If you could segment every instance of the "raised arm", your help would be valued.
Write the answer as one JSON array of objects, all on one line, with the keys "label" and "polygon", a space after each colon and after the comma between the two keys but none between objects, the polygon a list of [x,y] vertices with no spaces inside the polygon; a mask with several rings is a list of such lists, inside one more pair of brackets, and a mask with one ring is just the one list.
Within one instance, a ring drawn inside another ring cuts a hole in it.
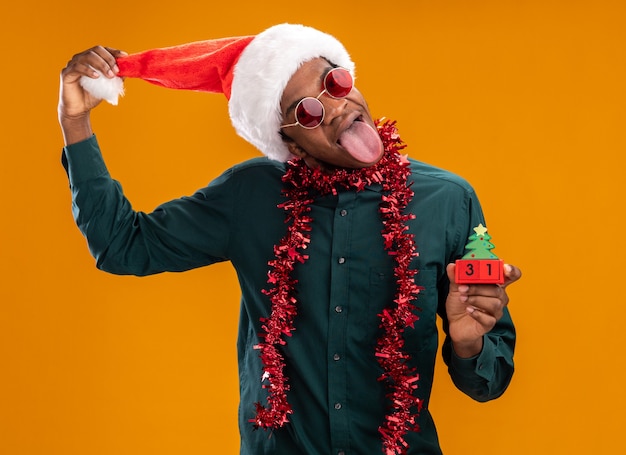
[{"label": "raised arm", "polygon": [[202,266],[226,259],[230,231],[231,195],[229,172],[208,187],[200,190],[190,197],[182,197],[161,205],[151,213],[135,211],[125,196],[120,184],[109,174],[90,123],[90,111],[100,103],[100,98],[94,96],[84,89],[80,78],[114,78],[119,71],[115,59],[126,54],[118,50],[97,46],[75,55],[61,72],[58,115],[65,142],[61,160],[68,174],[72,199],[72,211],[78,226],[87,239],[91,253],[96,258],[98,267],[111,273],[143,275],[167,271],[179,271]]}]

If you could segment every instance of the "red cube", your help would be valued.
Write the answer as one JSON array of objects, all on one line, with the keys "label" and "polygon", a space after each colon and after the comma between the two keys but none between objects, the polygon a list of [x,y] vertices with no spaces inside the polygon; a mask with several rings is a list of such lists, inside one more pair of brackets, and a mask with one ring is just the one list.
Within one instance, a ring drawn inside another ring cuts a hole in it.
[{"label": "red cube", "polygon": [[504,284],[504,262],[499,259],[460,259],[456,261],[456,267],[455,280],[457,284]]}]

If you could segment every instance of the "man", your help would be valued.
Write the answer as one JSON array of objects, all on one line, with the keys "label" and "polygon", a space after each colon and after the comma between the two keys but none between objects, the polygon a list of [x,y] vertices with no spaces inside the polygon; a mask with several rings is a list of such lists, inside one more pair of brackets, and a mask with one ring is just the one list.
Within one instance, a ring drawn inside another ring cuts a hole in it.
[{"label": "man", "polygon": [[[375,123],[362,95],[353,85],[354,66],[343,46],[333,37],[308,27],[282,23],[255,36],[199,43],[131,55],[110,48],[96,47],[74,56],[61,73],[59,118],[65,141],[63,160],[70,180],[76,221],[88,240],[99,268],[112,273],[141,275],[185,270],[229,259],[238,273],[242,294],[238,349],[241,383],[240,426],[242,454],[441,454],[436,431],[428,410],[437,346],[436,314],[443,318],[446,338],[442,355],[459,390],[482,402],[502,395],[512,377],[515,333],[507,308],[506,286],[522,276],[518,268],[506,265],[504,285],[459,285],[454,282],[454,260],[462,256],[467,238],[484,219],[473,189],[460,177],[399,155],[403,147],[392,122]],[[229,100],[229,114],[238,133],[268,156],[237,165],[193,195],[163,204],[150,214],[134,212],[117,184],[107,173],[88,115],[103,97],[115,102],[120,76],[140,77],[163,86],[225,93]]]}]

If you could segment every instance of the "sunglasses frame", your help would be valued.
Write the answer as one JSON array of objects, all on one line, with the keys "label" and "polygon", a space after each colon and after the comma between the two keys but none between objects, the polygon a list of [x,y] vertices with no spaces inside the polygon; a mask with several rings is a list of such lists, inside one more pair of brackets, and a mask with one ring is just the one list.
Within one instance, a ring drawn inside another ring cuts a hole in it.
[{"label": "sunglasses frame", "polygon": [[[354,84],[352,76],[348,70],[342,67],[334,67],[325,75],[323,80],[324,88],[317,97],[305,97],[300,100],[295,107],[294,111],[294,115],[296,119],[295,123],[280,126],[280,128],[292,127],[298,125],[305,129],[314,129],[318,127],[323,123],[325,116],[325,107],[319,98],[325,93],[331,98],[336,99],[341,99],[347,97],[351,92],[354,87]],[[333,96],[327,89],[327,77],[336,70],[344,71],[351,77],[351,88],[346,95],[339,97]],[[322,114],[320,122],[313,126],[306,126],[299,122],[297,114],[299,108],[303,102],[308,100],[315,100],[321,106]]]}]

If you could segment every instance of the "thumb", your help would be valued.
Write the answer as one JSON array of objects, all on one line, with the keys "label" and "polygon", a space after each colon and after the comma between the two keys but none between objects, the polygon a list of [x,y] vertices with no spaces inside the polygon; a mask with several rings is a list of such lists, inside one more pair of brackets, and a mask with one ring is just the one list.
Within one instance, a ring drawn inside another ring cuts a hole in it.
[{"label": "thumb", "polygon": [[522,273],[519,268],[513,265],[509,264],[504,264],[504,272],[505,280],[504,287],[506,287],[510,284],[518,280],[522,277]]},{"label": "thumb", "polygon": [[446,267],[447,276],[448,276],[450,283],[450,287],[449,292],[458,292],[459,285],[455,282],[456,264],[454,263],[449,263]]}]

